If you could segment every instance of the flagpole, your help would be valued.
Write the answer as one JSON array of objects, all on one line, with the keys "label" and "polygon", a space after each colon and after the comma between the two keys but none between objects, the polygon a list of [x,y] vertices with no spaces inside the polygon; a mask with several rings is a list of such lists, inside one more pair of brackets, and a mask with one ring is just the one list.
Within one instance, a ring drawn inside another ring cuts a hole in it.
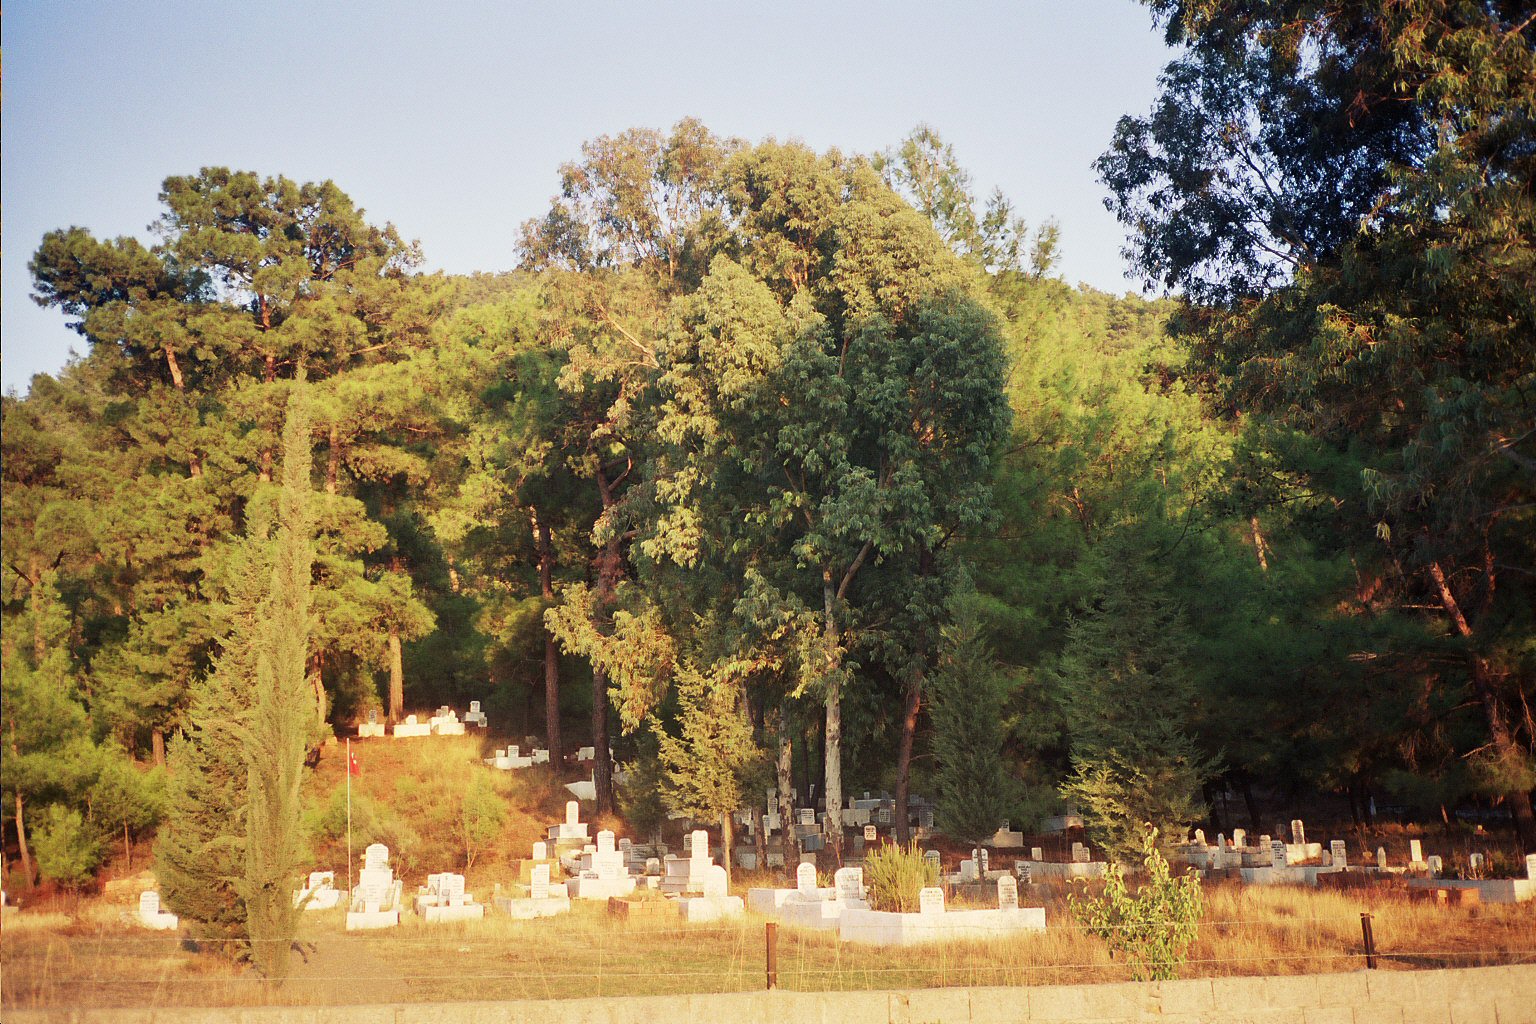
[{"label": "flagpole", "polygon": [[347,737],[346,760],[347,826],[347,855],[348,900],[351,900],[353,862],[352,843],[352,811],[351,794],[352,758],[350,747],[350,737]]}]

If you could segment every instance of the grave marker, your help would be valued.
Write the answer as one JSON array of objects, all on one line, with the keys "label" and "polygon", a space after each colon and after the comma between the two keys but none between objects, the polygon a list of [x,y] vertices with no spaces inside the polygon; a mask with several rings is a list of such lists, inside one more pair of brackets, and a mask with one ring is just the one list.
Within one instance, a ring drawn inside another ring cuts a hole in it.
[{"label": "grave marker", "polygon": [[1246,847],[1246,830],[1242,829],[1234,829],[1233,838],[1233,845],[1235,848],[1242,849]]},{"label": "grave marker", "polygon": [[1440,855],[1430,855],[1427,859],[1427,865],[1429,873],[1433,877],[1439,877],[1443,870],[1443,861]]},{"label": "grave marker", "polygon": [[547,849],[547,845],[544,841],[534,842],[532,849],[532,859],[537,860],[544,860],[548,858]]},{"label": "grave marker", "polygon": [[1015,869],[1018,876],[1018,880],[1023,884],[1027,885],[1032,883],[1032,872],[1028,863],[1020,861],[1015,863]]},{"label": "grave marker", "polygon": [[1017,881],[1013,876],[1004,874],[997,879],[998,905],[1001,911],[1015,911],[1019,908],[1018,885]]},{"label": "grave marker", "polygon": [[1287,865],[1287,855],[1286,844],[1279,840],[1274,840],[1271,845],[1271,868],[1285,868]]},{"label": "grave marker", "polygon": [[1194,830],[1194,842],[1195,844],[1203,847],[1207,845],[1203,829],[1197,829]]},{"label": "grave marker", "polygon": [[1379,846],[1376,852],[1377,867],[1379,871],[1387,869],[1387,856],[1384,846]]},{"label": "grave marker", "polygon": [[834,883],[837,899],[844,902],[858,901],[863,898],[863,869],[859,867],[845,867],[837,870],[834,875]]},{"label": "grave marker", "polygon": [[944,912],[944,894],[942,888],[934,887],[925,887],[920,890],[919,897],[919,913],[924,914],[940,913]]},{"label": "grave marker", "polygon": [[800,808],[798,811],[798,823],[802,826],[814,826],[816,823],[816,814],[814,808]]},{"label": "grave marker", "polygon": [[542,863],[533,867],[530,876],[530,897],[535,900],[548,900],[550,895],[550,864]]},{"label": "grave marker", "polygon": [[1525,859],[1527,878],[1531,880],[1536,880],[1536,853],[1532,853],[1527,855]]},{"label": "grave marker", "polygon": [[1419,865],[1423,863],[1422,845],[1420,840],[1414,839],[1410,841],[1410,861],[1411,865]]},{"label": "grave marker", "polygon": [[1300,819],[1293,819],[1290,824],[1292,838],[1292,842],[1296,844],[1305,844],[1306,841],[1303,821]]},{"label": "grave marker", "polygon": [[1345,841],[1337,840],[1330,841],[1330,851],[1332,866],[1336,868],[1347,867],[1347,845]]},{"label": "grave marker", "polygon": [[814,864],[802,863],[797,868],[796,880],[797,884],[797,891],[802,895],[815,896],[817,892],[817,874]]},{"label": "grave marker", "polygon": [[1481,876],[1484,870],[1485,860],[1485,855],[1480,852],[1475,852],[1470,854],[1468,859],[1470,872],[1475,876]]},{"label": "grave marker", "polygon": [[870,824],[866,824],[863,829],[863,838],[866,843],[872,843],[878,841],[878,833],[877,826]]},{"label": "grave marker", "polygon": [[574,800],[566,802],[566,814],[565,823],[568,825],[575,825],[579,824],[579,803]]},{"label": "grave marker", "polygon": [[1030,857],[1031,860],[1037,862],[1043,862],[1043,848],[1037,847],[1032,847]]}]

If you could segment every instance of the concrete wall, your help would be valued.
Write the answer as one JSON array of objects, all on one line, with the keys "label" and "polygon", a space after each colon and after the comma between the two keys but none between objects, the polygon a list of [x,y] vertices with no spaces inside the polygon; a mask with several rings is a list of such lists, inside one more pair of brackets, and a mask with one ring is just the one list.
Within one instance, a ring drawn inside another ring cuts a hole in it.
[{"label": "concrete wall", "polygon": [[1074,986],[809,993],[777,992],[542,1001],[282,1008],[5,1011],[4,1024],[552,1024],[820,1024],[972,1024],[1131,1024],[1138,1021],[1165,1024],[1378,1024],[1536,1024],[1536,965],[1449,970],[1379,971],[1285,977],[1242,977]]}]

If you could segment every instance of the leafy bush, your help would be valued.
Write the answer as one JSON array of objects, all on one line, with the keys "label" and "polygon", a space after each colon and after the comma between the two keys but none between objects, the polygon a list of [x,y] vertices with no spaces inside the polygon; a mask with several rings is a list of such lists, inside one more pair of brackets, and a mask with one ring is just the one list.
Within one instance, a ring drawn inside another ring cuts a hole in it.
[{"label": "leafy bush", "polygon": [[1204,911],[1199,875],[1192,869],[1180,878],[1172,878],[1166,861],[1156,846],[1157,829],[1145,829],[1141,846],[1148,877],[1135,894],[1130,893],[1119,864],[1110,866],[1103,895],[1096,898],[1076,893],[1069,894],[1068,903],[1074,917],[1110,946],[1113,955],[1122,955],[1130,962],[1134,980],[1173,980],[1196,937],[1198,922]]},{"label": "leafy bush", "polygon": [[78,810],[55,804],[47,807],[33,836],[39,868],[43,877],[68,888],[78,888],[92,880],[102,859],[102,845],[94,831],[89,828]]},{"label": "leafy bush", "polygon": [[918,911],[919,893],[922,888],[938,884],[938,869],[923,856],[915,841],[905,846],[892,844],[881,847],[867,854],[864,863],[864,878],[871,906],[874,910],[911,913]]},{"label": "leafy bush", "polygon": [[466,870],[472,868],[476,857],[494,841],[500,833],[506,812],[504,800],[494,791],[485,775],[473,775],[465,788],[461,798],[458,831],[463,843]]},{"label": "leafy bush", "polygon": [[[415,868],[422,843],[419,834],[398,815],[376,801],[355,791],[352,797],[352,841],[355,854],[376,842],[385,844],[390,850],[392,864],[398,876],[408,873]],[[306,816],[305,825],[311,841],[316,844],[334,841],[345,842],[347,834],[347,807],[345,785],[335,788],[324,802],[312,807]]]}]

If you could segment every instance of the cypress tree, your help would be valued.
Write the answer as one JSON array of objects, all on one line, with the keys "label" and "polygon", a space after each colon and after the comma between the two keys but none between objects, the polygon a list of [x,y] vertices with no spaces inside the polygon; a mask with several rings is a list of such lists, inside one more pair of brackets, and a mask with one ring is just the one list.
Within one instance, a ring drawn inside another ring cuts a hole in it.
[{"label": "cypress tree", "polygon": [[313,706],[306,671],[312,620],[310,605],[314,526],[310,502],[311,444],[305,380],[302,365],[289,397],[283,433],[283,465],[268,595],[263,608],[263,622],[254,637],[255,698],[244,730],[247,800],[244,875],[239,889],[246,905],[247,928],[254,962],[268,978],[283,979],[299,918],[291,896],[303,852],[300,792]]}]

